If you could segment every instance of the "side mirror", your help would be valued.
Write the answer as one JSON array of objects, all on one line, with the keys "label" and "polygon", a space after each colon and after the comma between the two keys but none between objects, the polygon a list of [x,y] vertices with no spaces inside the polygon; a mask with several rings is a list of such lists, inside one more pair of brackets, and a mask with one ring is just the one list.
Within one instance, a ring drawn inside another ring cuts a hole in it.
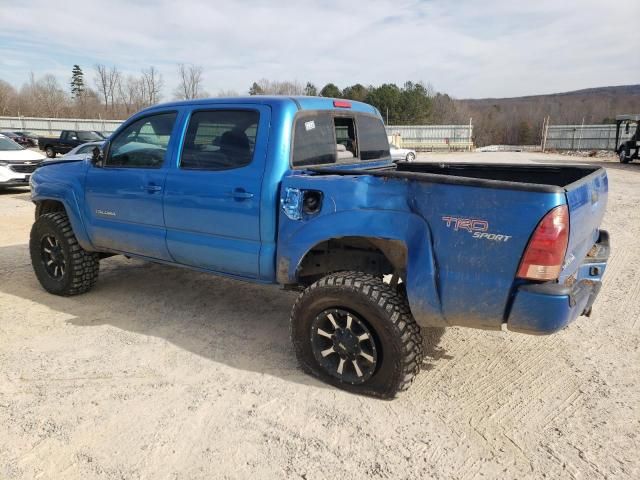
[{"label": "side mirror", "polygon": [[99,168],[104,166],[104,156],[103,152],[100,148],[96,146],[92,151],[91,164]]}]

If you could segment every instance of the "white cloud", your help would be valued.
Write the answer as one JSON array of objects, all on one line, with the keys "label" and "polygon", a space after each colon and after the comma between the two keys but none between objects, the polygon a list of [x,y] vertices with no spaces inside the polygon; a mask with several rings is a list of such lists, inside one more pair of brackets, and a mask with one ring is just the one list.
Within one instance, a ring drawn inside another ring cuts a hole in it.
[{"label": "white cloud", "polygon": [[[114,64],[131,73],[153,64],[165,75],[165,97],[170,95],[176,80],[175,65],[182,62],[203,65],[206,90],[213,93],[225,88],[243,92],[257,79],[312,81],[319,86],[331,81],[342,87],[358,82],[368,84],[422,80],[458,97],[510,96],[571,90],[588,87],[639,82],[640,64],[636,43],[626,32],[640,15],[640,1],[618,0],[614,4],[591,0],[518,2],[501,0],[471,1],[394,1],[372,0],[261,1],[209,2],[203,0],[167,1],[58,1],[23,0],[0,12],[0,77],[18,85],[26,80],[29,72],[57,74],[65,84],[73,63],[79,63],[88,72],[95,63]],[[627,23],[627,30],[620,28],[620,17]]]}]

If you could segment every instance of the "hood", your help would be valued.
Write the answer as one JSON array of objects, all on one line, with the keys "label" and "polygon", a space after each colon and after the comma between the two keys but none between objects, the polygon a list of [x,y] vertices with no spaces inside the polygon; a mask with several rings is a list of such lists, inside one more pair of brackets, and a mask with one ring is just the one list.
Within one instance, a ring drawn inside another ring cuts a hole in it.
[{"label": "hood", "polygon": [[22,150],[0,150],[0,161],[13,163],[14,162],[20,162],[20,163],[28,161],[35,162],[40,162],[46,158],[41,154],[28,149]]},{"label": "hood", "polygon": [[47,166],[63,164],[67,163],[81,163],[87,160],[79,157],[74,159],[75,156],[71,156],[70,158],[65,157],[61,157],[53,159],[47,159],[41,164],[40,168]]},{"label": "hood", "polygon": [[54,161],[63,161],[80,160],[84,160],[91,157],[91,153],[85,153],[81,154],[67,154],[60,157],[54,159],[50,159],[46,160],[46,164],[47,163]]}]

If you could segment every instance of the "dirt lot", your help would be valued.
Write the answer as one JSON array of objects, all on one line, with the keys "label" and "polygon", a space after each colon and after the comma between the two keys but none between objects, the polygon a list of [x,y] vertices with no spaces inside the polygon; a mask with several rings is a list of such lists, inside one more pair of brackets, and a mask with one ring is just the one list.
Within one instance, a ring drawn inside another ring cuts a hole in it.
[{"label": "dirt lot", "polygon": [[[32,273],[26,244],[34,210],[26,193],[16,190],[0,194],[0,479],[131,478],[333,478],[519,478],[640,478],[640,353],[640,164],[623,166],[612,162],[609,166],[610,195],[605,227],[610,230],[614,249],[604,286],[591,318],[582,318],[558,335],[542,337],[454,328],[430,333],[425,368],[409,392],[392,402],[354,396],[329,387],[299,372],[288,339],[288,316],[295,296],[270,287],[250,285],[193,272],[114,257],[102,262],[100,281],[91,293],[69,299],[44,294]],[[459,157],[486,160],[576,160],[535,154],[485,154]],[[448,160],[453,157],[438,155],[435,160]]]}]

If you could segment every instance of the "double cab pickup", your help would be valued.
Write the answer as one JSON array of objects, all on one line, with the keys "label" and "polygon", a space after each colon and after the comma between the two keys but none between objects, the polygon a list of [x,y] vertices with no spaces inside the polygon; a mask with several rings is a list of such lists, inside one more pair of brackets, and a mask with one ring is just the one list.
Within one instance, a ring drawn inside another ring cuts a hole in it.
[{"label": "double cab pickup", "polygon": [[30,236],[30,253],[35,274],[46,291],[62,296],[87,292],[97,283],[100,259],[116,254],[228,276],[243,281],[277,285],[300,292],[291,314],[291,336],[301,368],[327,382],[354,392],[388,398],[408,387],[420,369],[423,358],[423,331],[431,327],[462,326],[537,334],[555,333],[581,315],[589,315],[601,285],[609,254],[609,235],[600,228],[607,202],[608,184],[605,169],[591,165],[392,162],[381,114],[371,105],[331,98],[254,96],[246,98],[196,100],[158,105],[139,112],[123,124],[92,156],[80,161],[48,162],[30,178],[37,215]]}]

